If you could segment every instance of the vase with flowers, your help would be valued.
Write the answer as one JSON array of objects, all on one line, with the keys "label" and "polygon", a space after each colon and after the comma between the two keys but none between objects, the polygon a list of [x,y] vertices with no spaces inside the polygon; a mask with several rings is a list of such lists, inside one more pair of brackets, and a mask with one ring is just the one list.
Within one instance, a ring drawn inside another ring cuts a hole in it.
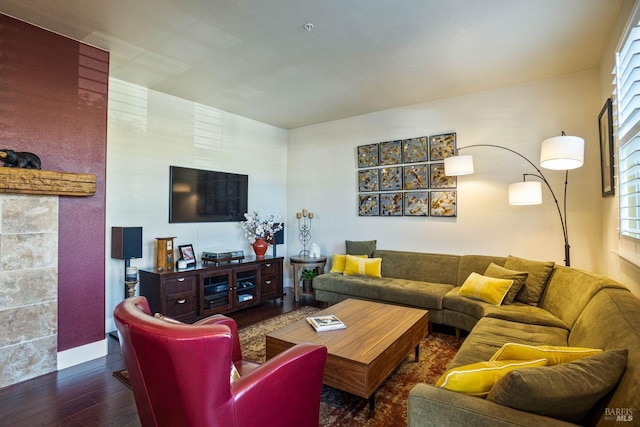
[{"label": "vase with flowers", "polygon": [[240,223],[241,228],[243,229],[247,238],[251,244],[257,257],[263,257],[267,251],[268,247],[273,241],[275,233],[283,229],[280,214],[273,214],[263,219],[261,219],[258,213],[254,211],[252,214],[246,213],[244,214],[245,220]]}]

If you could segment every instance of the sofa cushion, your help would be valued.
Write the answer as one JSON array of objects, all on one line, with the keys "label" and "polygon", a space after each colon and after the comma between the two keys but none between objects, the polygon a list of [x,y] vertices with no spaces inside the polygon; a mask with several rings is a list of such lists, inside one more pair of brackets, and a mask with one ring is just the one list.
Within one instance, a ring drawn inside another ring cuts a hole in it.
[{"label": "sofa cushion", "polygon": [[353,275],[357,274],[375,277],[381,277],[381,258],[366,258],[350,255],[346,255],[346,263],[343,275]]},{"label": "sofa cushion", "polygon": [[476,396],[486,396],[490,391],[496,382],[510,371],[517,369],[546,366],[547,362],[546,359],[522,361],[524,360],[509,361],[486,361],[474,363],[450,369],[442,375],[434,386],[439,387],[449,390]]},{"label": "sofa cushion", "polygon": [[[612,408],[638,408],[638,396],[640,396],[640,300],[627,290],[617,289],[603,289],[595,295],[585,308],[572,329],[569,338],[569,345],[600,348],[607,350],[624,348],[628,350],[628,361],[627,368],[607,407]],[[594,414],[595,421],[601,419],[601,414]]]},{"label": "sofa cushion", "polygon": [[[343,273],[346,265],[346,259],[347,255],[345,254],[338,254],[334,253],[332,259],[332,266],[330,272]],[[353,256],[367,258],[367,255],[355,255]]]},{"label": "sofa cushion", "polygon": [[528,273],[519,271],[511,270],[500,266],[492,262],[487,268],[484,273],[485,276],[513,280],[513,283],[506,295],[502,303],[506,305],[511,304],[514,300],[519,292],[523,287],[528,276]]},{"label": "sofa cushion", "polygon": [[443,298],[443,307],[448,310],[470,316],[478,320],[484,317],[491,317],[520,323],[569,329],[565,323],[544,309],[516,302],[514,304],[497,306],[486,303],[482,301],[469,299],[458,294],[458,288],[455,288]]},{"label": "sofa cushion", "polygon": [[470,298],[483,301],[493,305],[501,305],[502,302],[515,281],[507,279],[500,279],[492,277],[484,276],[474,272],[470,274],[458,291],[458,294]]},{"label": "sofa cushion", "polygon": [[613,350],[604,352],[567,363],[532,369],[512,370],[498,380],[488,395],[487,400],[506,406],[524,411],[577,423],[585,418],[593,406],[616,386],[627,365],[627,350]]},{"label": "sofa cushion", "polygon": [[529,305],[538,306],[548,280],[553,270],[555,264],[553,261],[547,262],[534,261],[516,257],[510,255],[505,263],[504,267],[511,270],[527,272],[528,274],[525,284],[516,297],[516,300]]},{"label": "sofa cushion", "polygon": [[372,257],[376,248],[377,240],[361,241],[353,241],[345,240],[346,254],[353,255],[359,255],[366,254],[368,257]]},{"label": "sofa cushion", "polygon": [[459,350],[449,364],[448,368],[464,365],[481,361],[487,361],[506,343],[510,342],[534,345],[543,345],[566,346],[569,332],[566,328],[526,324],[488,317],[484,317],[478,321],[472,332],[467,336]]},{"label": "sofa cushion", "polygon": [[569,362],[597,354],[601,353],[602,349],[597,349],[580,347],[558,346],[534,346],[525,344],[513,343],[506,343],[491,357],[490,361],[511,360],[533,360],[543,358],[548,361],[548,366]]},{"label": "sofa cushion", "polygon": [[451,285],[455,285],[457,281],[460,256],[454,255],[382,250],[376,250],[373,256],[382,258],[382,276],[384,277],[404,279]]},{"label": "sofa cushion", "polygon": [[378,278],[361,275],[345,275],[338,273],[328,273],[314,277],[314,289],[322,291],[333,292],[363,299],[381,301],[429,309],[442,309],[442,301],[444,297],[454,286],[449,285],[383,277]]}]

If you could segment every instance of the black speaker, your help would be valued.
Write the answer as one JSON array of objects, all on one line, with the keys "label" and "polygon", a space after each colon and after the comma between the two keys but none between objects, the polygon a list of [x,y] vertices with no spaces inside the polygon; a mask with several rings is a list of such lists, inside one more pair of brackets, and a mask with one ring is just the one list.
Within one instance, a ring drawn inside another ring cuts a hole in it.
[{"label": "black speaker", "polygon": [[274,234],[274,244],[284,244],[284,224],[282,224],[282,229],[278,231]]},{"label": "black speaker", "polygon": [[114,258],[127,260],[133,258],[142,258],[142,227],[112,227],[112,244],[111,257]]}]

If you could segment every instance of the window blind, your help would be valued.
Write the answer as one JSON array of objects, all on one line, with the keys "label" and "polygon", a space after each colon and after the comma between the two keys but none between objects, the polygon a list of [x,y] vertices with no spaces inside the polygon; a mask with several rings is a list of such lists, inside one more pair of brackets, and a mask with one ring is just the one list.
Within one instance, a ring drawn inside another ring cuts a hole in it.
[{"label": "window blind", "polygon": [[620,233],[640,240],[640,32],[639,11],[637,7],[616,53],[615,84],[616,88],[614,97],[617,119],[619,198],[620,209],[619,213],[620,223]]}]

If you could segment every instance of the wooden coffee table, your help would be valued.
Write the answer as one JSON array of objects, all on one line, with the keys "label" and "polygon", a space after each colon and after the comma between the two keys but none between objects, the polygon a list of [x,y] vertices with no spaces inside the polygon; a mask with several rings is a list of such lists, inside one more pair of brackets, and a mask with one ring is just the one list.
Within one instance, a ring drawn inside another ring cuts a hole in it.
[{"label": "wooden coffee table", "polygon": [[375,405],[375,392],[405,358],[411,350],[415,348],[415,361],[419,360],[419,343],[428,334],[428,314],[425,310],[352,299],[348,299],[313,315],[335,314],[347,327],[343,329],[317,333],[305,319],[266,335],[266,358],[269,359],[295,345],[304,342],[312,342],[326,346],[328,351],[327,361],[325,367],[323,383],[327,385],[353,394],[369,400],[370,416],[373,416]]}]

